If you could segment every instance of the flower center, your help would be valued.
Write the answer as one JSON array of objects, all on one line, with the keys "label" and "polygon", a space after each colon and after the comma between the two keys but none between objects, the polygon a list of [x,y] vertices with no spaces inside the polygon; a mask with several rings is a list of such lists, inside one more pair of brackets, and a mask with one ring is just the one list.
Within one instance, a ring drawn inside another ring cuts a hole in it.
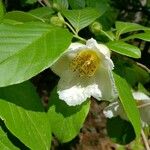
[{"label": "flower center", "polygon": [[100,61],[100,59],[95,51],[89,49],[85,49],[83,50],[77,54],[75,58],[73,59],[71,63],[71,67],[73,70],[74,71],[78,71],[80,76],[93,76],[97,69],[99,65]]}]

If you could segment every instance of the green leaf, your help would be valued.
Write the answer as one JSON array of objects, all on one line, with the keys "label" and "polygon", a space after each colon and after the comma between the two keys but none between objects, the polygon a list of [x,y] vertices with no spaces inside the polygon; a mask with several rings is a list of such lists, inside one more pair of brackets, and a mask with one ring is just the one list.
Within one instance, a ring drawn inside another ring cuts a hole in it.
[{"label": "green leaf", "polygon": [[64,16],[68,19],[72,26],[75,28],[76,32],[78,32],[85,27],[92,23],[95,19],[99,17],[100,15],[97,11],[96,9],[92,8],[83,8],[85,9],[75,10],[67,10],[63,11]]},{"label": "green leaf", "polygon": [[2,23],[4,24],[8,24],[13,25],[23,24],[23,22],[19,22],[15,20],[7,19],[3,19]]},{"label": "green leaf", "polygon": [[118,116],[119,117],[114,117],[110,119],[107,120],[107,124],[106,129],[107,127],[107,133],[109,137],[110,137],[113,142],[118,143],[123,145],[128,144],[135,139],[135,133],[133,127],[130,122],[127,121],[122,119]]},{"label": "green leaf", "polygon": [[145,93],[145,94],[150,96],[150,92],[140,83],[138,85],[138,91],[140,91],[144,93]]},{"label": "green leaf", "polygon": [[109,1],[107,0],[86,0],[86,3],[88,7],[91,7],[97,9],[97,10],[102,16],[109,8]]},{"label": "green leaf", "polygon": [[123,34],[129,32],[137,31],[142,30],[150,30],[150,28],[146,27],[143,26],[135,23],[125,22],[117,21],[115,25],[116,25],[117,33],[118,38],[121,34]]},{"label": "green leaf", "polygon": [[116,74],[119,72],[115,73],[114,72],[114,76],[116,87],[118,91],[120,101],[129,120],[133,126],[136,136],[139,137],[141,132],[141,124],[140,115],[138,109],[136,105],[136,101],[134,99],[132,95],[131,90],[127,82],[123,77],[124,76],[122,76],[118,74],[123,74],[123,67],[122,69],[118,71],[122,73]]},{"label": "green leaf", "polygon": [[85,7],[85,0],[68,0],[70,5],[72,9],[80,9]]},{"label": "green leaf", "polygon": [[55,88],[51,94],[49,108],[48,113],[50,121],[52,131],[57,138],[62,142],[67,142],[73,139],[79,132],[89,111],[90,106],[90,102],[88,101],[87,101],[81,105],[72,107],[73,106],[68,106],[64,101],[60,100],[59,100],[57,92],[56,94],[56,89]]},{"label": "green leaf", "polygon": [[1,118],[4,122],[6,126],[11,132],[14,135],[20,139],[20,141],[24,143],[29,148],[34,150],[38,149],[42,150],[46,150],[50,149],[51,131],[49,121],[47,116],[44,110],[40,100],[36,93],[36,89],[28,82],[24,83],[3,88],[0,88],[0,105],[1,107],[0,112],[0,116]]},{"label": "green leaf", "polygon": [[129,84],[133,87],[136,87],[139,82],[143,84],[145,84],[149,82],[150,80],[150,75],[146,70],[142,68],[138,65],[137,64],[137,63],[132,60],[133,59],[127,58],[123,59],[122,56],[116,57],[115,55],[115,60],[114,62],[115,68],[120,68],[120,65],[122,69],[123,67],[124,74],[123,72],[124,76],[124,77]]},{"label": "green leaf", "polygon": [[101,24],[102,24],[103,28],[103,30],[107,31],[111,30],[111,29],[115,22],[118,16],[118,12],[119,14],[118,10],[112,7],[108,7],[108,8],[104,14],[98,19]]},{"label": "green leaf", "polygon": [[137,83],[140,82],[144,84],[149,82],[150,80],[150,74],[146,71],[140,67],[135,64],[132,64],[131,66],[127,64],[128,65],[124,67],[125,75],[127,80],[132,86],[136,86]]},{"label": "green leaf", "polygon": [[44,20],[40,18],[29,13],[28,13],[21,11],[14,11],[6,13],[4,17],[5,19],[9,19],[14,20],[20,22],[24,22],[39,21],[44,22]]},{"label": "green leaf", "polygon": [[69,45],[71,41],[72,36],[67,30],[59,28],[45,24],[39,23],[24,23],[26,24],[21,24],[16,26],[1,24],[0,25],[1,30],[0,39],[0,87],[5,86],[17,83],[20,83],[34,76],[45,69],[51,66],[52,64],[59,56]]},{"label": "green leaf", "polygon": [[19,148],[18,148],[12,144],[13,143],[9,140],[8,136],[8,133],[4,131],[3,130],[1,126],[0,128],[0,149],[3,150],[19,150]]},{"label": "green leaf", "polygon": [[0,23],[1,21],[2,20],[5,13],[4,6],[2,0],[0,0]]},{"label": "green leaf", "polygon": [[131,45],[121,41],[113,41],[108,43],[107,44],[107,45],[111,50],[120,54],[134,58],[140,58],[141,56],[141,52],[139,48],[133,45]]},{"label": "green leaf", "polygon": [[136,34],[129,36],[123,40],[127,40],[126,41],[130,39],[136,39],[134,38],[140,39],[145,41],[150,42],[150,33],[139,33],[141,34]]},{"label": "green leaf", "polygon": [[46,18],[50,19],[50,18],[54,12],[55,11],[51,8],[47,7],[39,7],[41,8],[37,8],[30,11],[28,12],[31,14],[38,17],[38,18],[42,18],[42,19]]},{"label": "green leaf", "polygon": [[59,7],[61,10],[69,8],[68,7],[68,0],[53,0],[53,3],[57,3]]}]

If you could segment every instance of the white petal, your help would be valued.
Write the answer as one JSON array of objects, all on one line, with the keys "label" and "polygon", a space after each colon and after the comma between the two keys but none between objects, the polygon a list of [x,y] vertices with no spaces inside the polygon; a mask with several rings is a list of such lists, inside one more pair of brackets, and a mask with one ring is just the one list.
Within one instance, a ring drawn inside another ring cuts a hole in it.
[{"label": "white petal", "polygon": [[79,43],[75,42],[77,43],[71,43],[71,44],[68,49],[70,51],[74,51],[86,45]]},{"label": "white petal", "polygon": [[114,102],[107,106],[103,111],[104,115],[108,118],[110,118],[114,117],[119,116],[123,119],[128,121],[128,119],[121,104],[120,105],[119,101],[115,101],[117,102]]},{"label": "white petal", "polygon": [[140,108],[140,113],[142,121],[148,124],[149,126],[150,124],[150,106],[148,106],[144,108]]},{"label": "white petal", "polygon": [[91,97],[92,96],[96,98],[102,97],[101,96],[101,92],[97,84],[95,83],[91,80],[86,80],[76,75],[78,74],[72,73],[69,70],[64,73],[63,77],[61,77],[59,82],[58,85],[58,91],[59,97],[60,99],[65,101],[68,105],[73,106],[78,105],[85,101],[86,99]]},{"label": "white petal", "polygon": [[101,61],[102,64],[101,65],[105,70],[106,68],[110,70],[113,70],[114,66],[113,61],[108,57],[101,57],[102,60]]},{"label": "white petal", "polygon": [[113,102],[115,103],[112,103],[103,110],[104,115],[108,118],[117,117],[115,116],[119,115],[119,111],[118,110],[119,106],[118,102]]},{"label": "white petal", "polygon": [[139,100],[150,100],[150,97],[145,94],[142,92],[134,92],[132,93],[134,98],[134,99]]},{"label": "white petal", "polygon": [[61,76],[61,75],[64,71],[64,70],[68,69],[70,61],[68,56],[65,54],[67,53],[63,54],[51,67],[51,70],[56,74],[59,76]]},{"label": "white petal", "polygon": [[62,90],[58,90],[59,97],[62,101],[63,100],[70,106],[80,105],[82,103],[93,95],[96,97],[97,97],[101,96],[101,92],[99,90],[97,85],[93,84],[94,85],[90,85],[86,87],[83,87],[79,85],[77,86],[78,85],[69,88],[67,89]]},{"label": "white petal", "polygon": [[133,92],[133,94],[134,98],[138,101],[141,101],[143,103],[140,105],[144,105],[145,103],[145,107],[141,107],[139,108],[142,121],[147,124],[150,125],[150,104],[149,106],[150,102],[150,97],[149,97],[145,94],[142,92]]},{"label": "white petal", "polygon": [[110,51],[108,47],[106,45],[102,44],[97,44],[99,45],[96,45],[99,50],[105,55],[110,58]]},{"label": "white petal", "polygon": [[101,53],[110,58],[110,51],[108,47],[106,45],[102,44],[98,44],[97,41],[92,38],[88,40],[87,39],[86,45],[91,49],[98,49],[100,53]]},{"label": "white petal", "polygon": [[[114,102],[112,103],[103,110],[104,115],[108,118],[116,117],[118,115],[123,119],[127,120],[128,122],[128,119],[123,109],[122,105],[118,102]],[[144,107],[140,107],[139,109],[142,122],[142,126],[144,127],[146,125],[150,125],[150,105],[148,105]],[[133,92],[134,99],[135,98],[139,100],[139,97],[144,100],[140,100],[142,103],[143,104],[141,105],[150,103],[150,99],[146,99],[149,98],[148,96],[141,92]],[[146,98],[145,100],[142,98]],[[143,97],[140,97],[141,96]]]},{"label": "white petal", "polygon": [[75,57],[76,53],[76,51],[80,50],[80,48],[84,46],[83,44],[79,43],[72,43],[69,47],[55,62],[51,67],[52,71],[58,75],[58,76],[62,76],[60,75],[65,71],[63,70],[68,70],[70,63],[71,60]]},{"label": "white petal", "polygon": [[103,100],[112,101],[118,97],[118,93],[116,88],[115,85],[113,77],[112,71],[108,69],[101,68],[97,71],[96,76],[96,82],[99,86],[100,89],[102,93],[102,98]]}]

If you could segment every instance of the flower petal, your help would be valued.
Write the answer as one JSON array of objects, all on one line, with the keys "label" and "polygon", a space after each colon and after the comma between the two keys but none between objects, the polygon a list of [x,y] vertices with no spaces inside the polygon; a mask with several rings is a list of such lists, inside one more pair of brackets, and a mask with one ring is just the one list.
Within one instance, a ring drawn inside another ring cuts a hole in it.
[{"label": "flower petal", "polygon": [[134,98],[138,101],[140,101],[140,103],[144,106],[139,108],[139,109],[142,121],[146,124],[150,125],[150,97],[145,94],[142,92],[133,92],[133,94]]},{"label": "flower petal", "polygon": [[101,53],[110,58],[110,52],[109,48],[105,45],[103,44],[98,44],[97,41],[92,38],[88,40],[87,40],[86,44],[88,48],[93,49],[98,49],[100,53]]},{"label": "flower petal", "polygon": [[116,87],[115,88],[115,83],[113,77],[112,71],[108,69],[101,68],[97,71],[96,76],[96,82],[99,86],[100,89],[102,93],[102,99],[109,101],[112,101],[118,97],[118,93]]},{"label": "flower petal", "polygon": [[65,71],[63,70],[68,70],[70,63],[70,62],[75,55],[76,55],[76,51],[80,49],[80,47],[83,47],[84,45],[80,43],[72,43],[69,47],[54,63],[51,67],[52,71],[55,73],[59,76],[61,76],[61,74]]},{"label": "flower petal", "polygon": [[113,61],[108,57],[101,57],[102,61],[100,62],[102,63],[101,66],[102,67],[105,69],[108,68],[106,69],[113,70],[114,66]]},{"label": "flower petal", "polygon": [[90,98],[92,96],[96,98],[101,97],[101,92],[97,84],[96,84],[91,80],[86,80],[81,77],[77,76],[76,74],[71,72],[68,70],[67,70],[60,79],[59,83],[58,84],[58,91],[59,97],[62,101],[63,100],[70,106],[80,105],[83,102],[88,98]]},{"label": "flower petal", "polygon": [[102,60],[101,62],[102,62],[101,66],[105,68],[110,68],[112,70],[114,67],[114,65],[111,59],[110,58],[110,51],[107,46],[103,45],[104,44],[99,44],[92,38],[88,40],[86,44],[89,49],[91,49],[96,50],[99,54],[99,55]]},{"label": "flower petal", "polygon": [[86,45],[79,43],[75,42],[77,43],[71,43],[71,44],[68,49],[70,51],[76,51],[76,50],[81,48],[82,47]]},{"label": "flower petal", "polygon": [[134,92],[132,93],[135,100],[150,100],[150,97],[145,94],[142,92]]},{"label": "flower petal", "polygon": [[142,121],[149,125],[150,125],[150,105],[143,108],[138,109],[140,110],[140,113]]},{"label": "flower petal", "polygon": [[119,116],[123,119],[128,121],[128,119],[121,104],[120,105],[119,101],[116,101],[112,103],[106,107],[105,108],[103,111],[104,115],[108,118],[110,118],[114,117]]},{"label": "flower petal", "polygon": [[[133,92],[134,99],[136,94],[136,96],[138,96],[145,95],[143,96],[147,99],[139,100],[139,96],[135,98],[137,99],[138,97],[138,102],[139,101],[141,101],[142,106],[143,105],[146,104],[148,104],[144,106],[139,108],[141,118],[142,122],[142,126],[145,127],[143,126],[147,125],[145,126],[150,125],[150,107],[149,102],[150,104],[150,98],[148,96],[141,92]],[[116,117],[118,115],[123,119],[127,120],[128,122],[128,119],[121,104],[120,105],[119,101],[115,101],[117,102],[114,102],[107,106],[103,111],[104,115],[108,118]],[[148,97],[149,99],[146,98]]]},{"label": "flower petal", "polygon": [[117,103],[119,102],[114,102],[113,104],[112,102],[109,106],[105,107],[105,110],[104,108],[103,112],[105,116],[105,117],[110,118],[115,117],[119,115],[120,115],[118,111],[119,104]]}]

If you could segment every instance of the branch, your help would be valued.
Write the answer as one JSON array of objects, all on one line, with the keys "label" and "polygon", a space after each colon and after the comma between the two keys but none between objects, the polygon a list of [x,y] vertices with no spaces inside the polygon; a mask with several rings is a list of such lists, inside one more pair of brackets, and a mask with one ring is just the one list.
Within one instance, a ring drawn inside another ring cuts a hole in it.
[{"label": "branch", "polygon": [[142,129],[141,134],[142,137],[146,150],[150,150],[150,149],[149,145],[148,140],[143,130]]}]

